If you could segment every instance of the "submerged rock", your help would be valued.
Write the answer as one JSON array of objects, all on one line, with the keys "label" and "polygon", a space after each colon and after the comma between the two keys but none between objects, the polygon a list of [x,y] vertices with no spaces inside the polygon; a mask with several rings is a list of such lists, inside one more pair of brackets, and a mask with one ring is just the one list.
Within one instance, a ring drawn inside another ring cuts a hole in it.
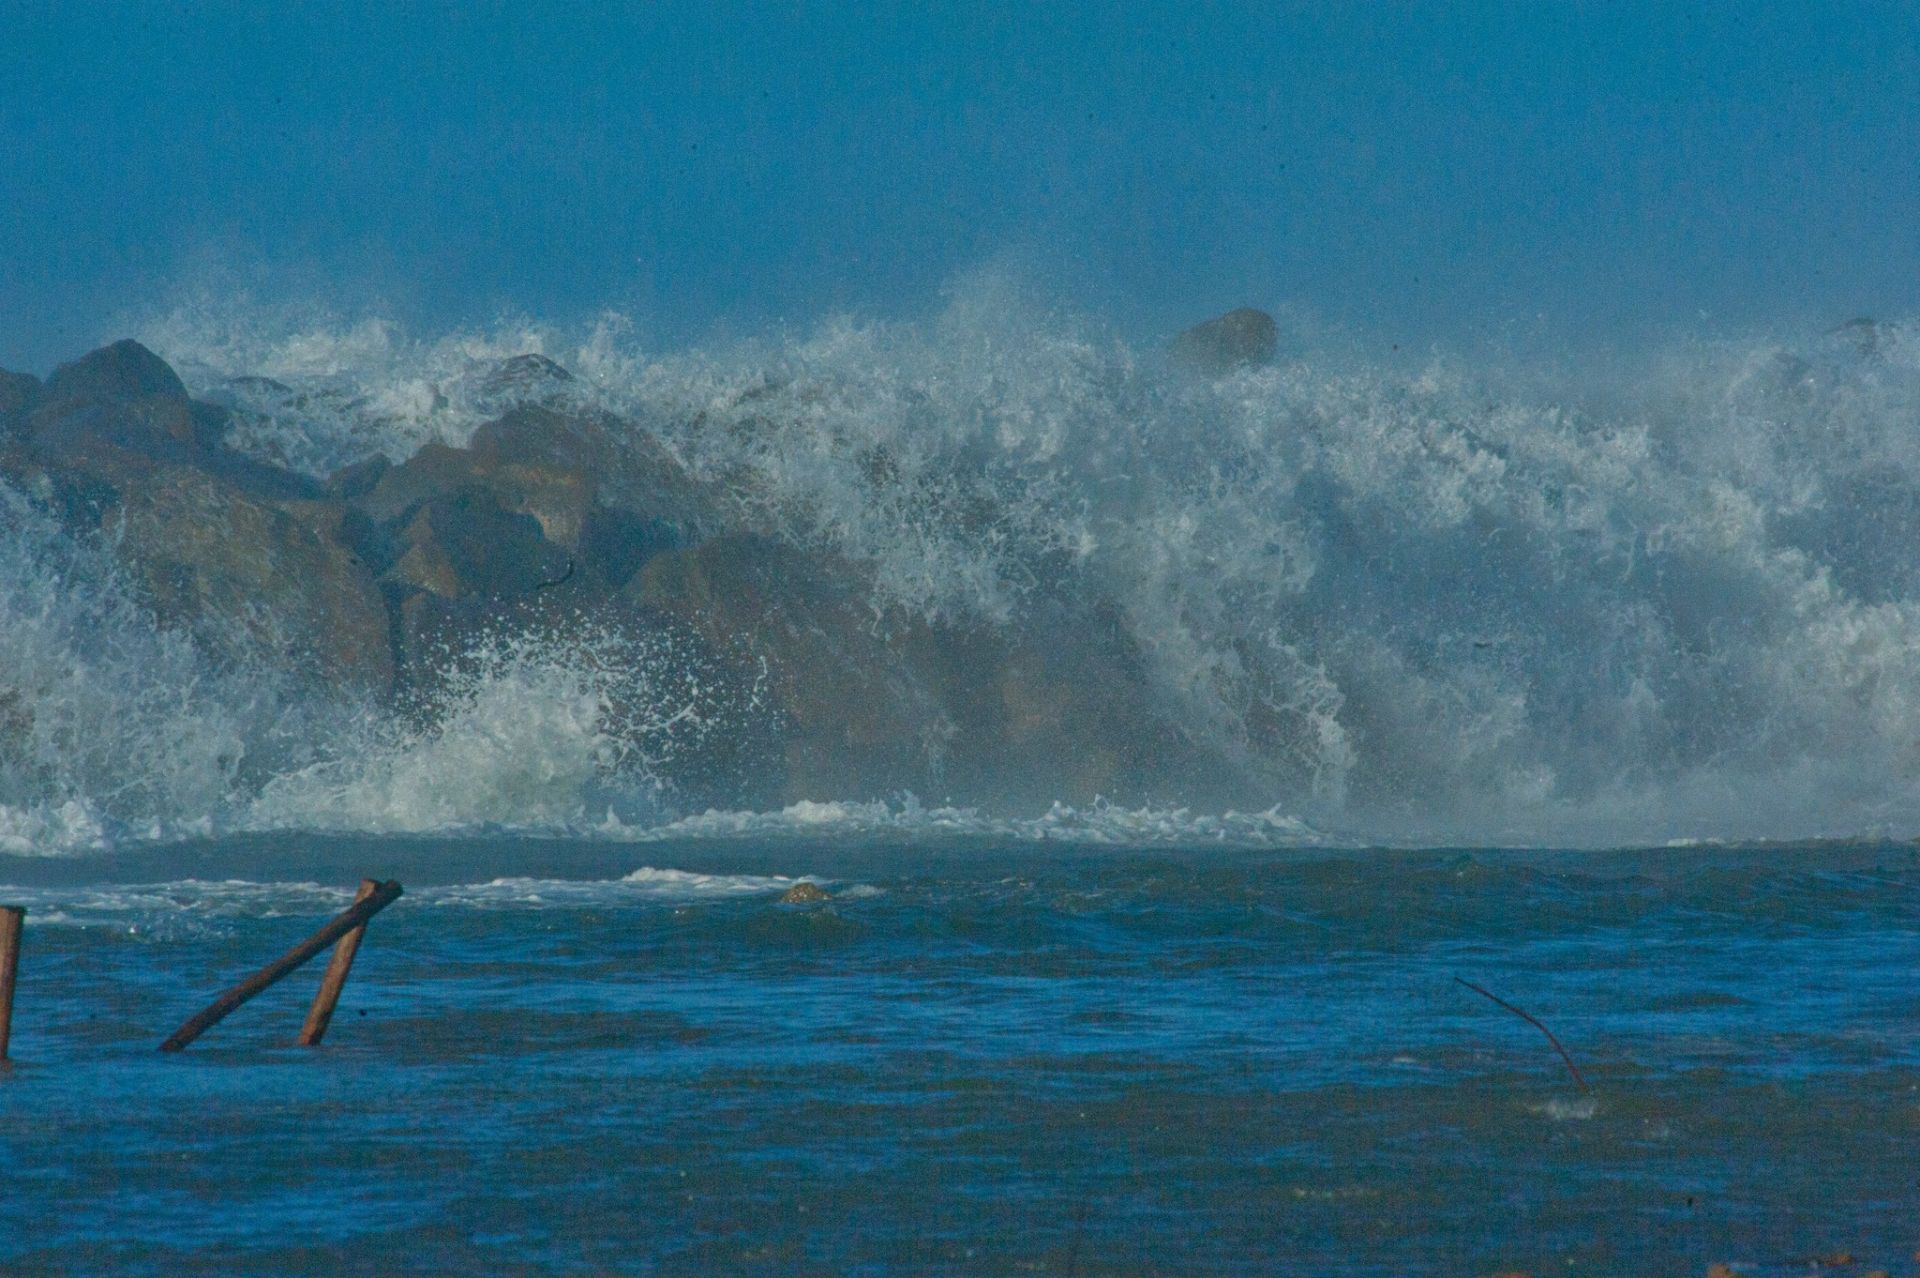
[{"label": "submerged rock", "polygon": [[1257,309],[1240,308],[1188,329],[1175,338],[1170,349],[1170,359],[1176,366],[1204,375],[1215,376],[1271,362],[1277,350],[1277,327],[1271,315]]}]

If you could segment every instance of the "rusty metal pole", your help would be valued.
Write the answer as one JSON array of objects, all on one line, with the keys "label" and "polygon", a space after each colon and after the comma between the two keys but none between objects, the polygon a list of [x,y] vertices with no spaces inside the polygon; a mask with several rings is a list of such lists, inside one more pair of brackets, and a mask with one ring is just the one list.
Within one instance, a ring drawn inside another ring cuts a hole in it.
[{"label": "rusty metal pole", "polygon": [[0,1064],[7,1062],[14,993],[23,923],[25,912],[23,907],[0,906]]},{"label": "rusty metal pole", "polygon": [[[347,933],[337,942],[297,1041],[301,1046],[317,1046],[325,1033],[350,972],[358,948],[365,933],[365,923]],[[363,878],[353,904],[364,901],[380,887],[376,880]]]},{"label": "rusty metal pole", "polygon": [[161,1047],[162,1051],[181,1051],[206,1030],[243,1004],[295,970],[350,932],[363,927],[366,921],[402,894],[402,884],[390,880],[379,884],[365,899],[359,900],[286,954],[251,977],[226,991],[205,1009],[182,1025]]}]

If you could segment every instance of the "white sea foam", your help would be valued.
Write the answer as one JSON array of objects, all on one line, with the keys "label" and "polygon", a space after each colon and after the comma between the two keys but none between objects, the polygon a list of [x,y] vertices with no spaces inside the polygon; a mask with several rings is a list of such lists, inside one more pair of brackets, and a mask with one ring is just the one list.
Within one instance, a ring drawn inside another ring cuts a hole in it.
[{"label": "white sea foam", "polygon": [[417,904],[467,908],[525,909],[570,908],[639,900],[688,901],[749,896],[777,896],[793,886],[800,879],[773,875],[724,875],[643,866],[621,878],[607,881],[538,879],[516,877],[500,878],[484,883],[424,889],[412,895]]},{"label": "white sea foam", "polygon": [[27,496],[0,482],[0,850],[29,853],[96,846],[113,837],[192,833],[246,792],[324,743],[336,708],[302,699],[269,674],[215,666],[185,634],[159,628],[121,579],[105,546],[72,539]]},{"label": "white sea foam", "polygon": [[[1000,837],[1282,843],[1311,839],[1582,843],[1847,834],[1920,829],[1920,432],[1920,325],[1902,322],[1826,335],[1675,341],[1650,358],[1376,360],[1348,341],[1291,347],[1277,364],[1208,382],[1180,376],[1086,319],[1034,304],[1003,279],[960,281],[944,311],[918,323],[832,319],[795,336],[674,353],[649,349],[615,316],[573,330],[513,320],[483,332],[417,337],[379,318],[321,316],[221,301],[170,312],[142,333],[195,387],[244,408],[237,445],[315,474],[376,452],[402,458],[430,438],[460,443],[511,394],[563,395],[605,409],[727,491],[743,526],[832,550],[871,569],[876,616],[910,614],[1015,630],[1047,598],[1091,599],[1117,617],[1144,662],[1155,706],[1182,737],[1221,760],[1215,794],[1162,804],[1007,815],[995,795],[958,794],[939,807],[826,793],[780,812],[681,814],[608,716],[625,712],[591,666],[548,651],[460,687],[428,725],[370,720],[354,707],[293,703],[271,678],[209,667],[183,638],[153,628],[95,549],[69,544],[11,496],[0,529],[0,647],[17,729],[0,748],[0,847],[46,849],[204,829],[558,829],[621,838],[967,831]],[[557,359],[575,381],[504,392],[487,377],[502,356],[531,351]],[[644,701],[665,722],[687,703],[663,692]]]},{"label": "white sea foam", "polygon": [[1180,844],[1261,847],[1314,845],[1325,838],[1298,820],[1278,812],[1207,814],[1180,809],[1128,808],[1100,802],[1083,810],[1058,803],[1038,818],[998,818],[970,808],[926,807],[910,797],[888,802],[801,802],[776,811],[711,811],[643,829],[621,829],[611,836],[634,841],[792,839],[960,840],[1049,841],[1096,845]]},{"label": "white sea foam", "polygon": [[[169,883],[51,888],[7,887],[7,902],[25,906],[28,926],[103,929],[151,940],[220,930],[233,920],[326,916],[343,908],[352,900],[352,890],[306,882],[187,879]],[[860,899],[878,894],[865,884],[842,885],[810,876],[710,874],[666,868],[642,867],[620,878],[600,880],[505,877],[482,882],[410,888],[402,899],[404,908],[511,911],[612,907],[635,903],[689,903],[756,898],[775,899],[802,880],[828,886],[834,894]]]},{"label": "white sea foam", "polygon": [[1596,1098],[1588,1096],[1574,1099],[1554,1098],[1542,1104],[1529,1107],[1531,1111],[1542,1115],[1555,1122],[1591,1120],[1599,1111],[1599,1104]]}]

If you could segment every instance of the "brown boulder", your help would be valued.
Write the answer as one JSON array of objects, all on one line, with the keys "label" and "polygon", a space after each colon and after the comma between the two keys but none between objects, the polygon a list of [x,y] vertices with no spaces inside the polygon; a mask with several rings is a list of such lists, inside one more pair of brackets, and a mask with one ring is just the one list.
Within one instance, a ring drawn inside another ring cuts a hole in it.
[{"label": "brown boulder", "polygon": [[464,487],[421,505],[396,536],[397,557],[381,579],[392,585],[423,590],[445,597],[525,595],[569,581],[574,564],[572,556],[543,537],[537,520],[501,509],[486,492]]},{"label": "brown boulder", "polygon": [[1049,802],[1136,798],[1167,787],[1166,768],[1188,762],[1191,752],[1157,719],[1147,699],[1141,660],[1116,617],[1068,605],[1041,605],[1016,629],[927,624],[876,612],[866,575],[855,566],[756,536],[732,535],[652,559],[627,588],[634,600],[693,628],[717,648],[737,644],[766,666],[768,686],[785,727],[785,800],[833,796],[882,797],[906,789],[923,795],[990,794],[1011,811]]},{"label": "brown boulder", "polygon": [[48,380],[28,418],[27,434],[34,447],[44,455],[57,456],[103,444],[156,457],[185,461],[203,442],[185,386],[165,362],[135,341],[123,340],[59,367]]},{"label": "brown boulder", "polygon": [[1256,309],[1241,308],[1188,329],[1176,337],[1170,349],[1170,358],[1175,365],[1203,375],[1216,376],[1269,363],[1277,351],[1277,326],[1270,314]]},{"label": "brown boulder", "polygon": [[379,693],[390,687],[393,671],[385,604],[367,566],[348,548],[325,534],[332,517],[310,507],[284,508],[248,495],[216,477],[190,467],[161,464],[143,472],[124,471],[117,477],[114,504],[103,512],[102,527],[162,622],[187,627],[211,650],[234,661],[265,661],[304,677]]},{"label": "brown boulder", "polygon": [[785,728],[785,797],[793,799],[849,794],[882,795],[903,789],[926,790],[940,760],[949,726],[939,699],[898,649],[881,638],[857,574],[847,566],[817,559],[764,537],[734,534],[652,558],[628,585],[626,595],[644,608],[676,620],[717,650],[742,649],[749,660],[764,663],[769,691]]},{"label": "brown boulder", "polygon": [[318,497],[319,487],[303,477],[244,456],[223,442],[232,418],[227,409],[190,400],[180,380],[163,360],[129,339],[94,352],[56,370],[25,416],[21,434],[34,455],[57,468],[104,480],[116,472],[150,469],[153,463],[189,465],[215,475],[254,496],[272,499]]},{"label": "brown boulder", "polygon": [[610,554],[621,561],[605,575],[616,586],[639,564],[623,561],[688,543],[717,528],[716,498],[652,437],[626,423],[601,414],[565,414],[538,407],[522,407],[476,430],[470,451],[522,494],[520,508],[540,518],[550,537],[604,564]]},{"label": "brown boulder", "polygon": [[944,778],[960,792],[994,794],[1011,808],[1024,810],[1056,800],[1083,805],[1098,797],[1138,802],[1172,790],[1171,774],[1191,764],[1190,753],[1156,714],[1147,695],[1143,661],[1120,619],[1108,610],[1069,601],[1039,601],[1014,629],[948,626],[928,631],[914,663],[939,690],[951,724]]},{"label": "brown boulder", "polygon": [[79,400],[137,401],[155,399],[184,403],[189,399],[185,386],[167,363],[135,340],[124,339],[58,367],[45,385],[44,398],[50,403]]},{"label": "brown boulder", "polygon": [[686,543],[707,505],[696,484],[669,458],[648,443],[618,444],[601,420],[567,416],[541,408],[523,406],[480,428],[466,449],[432,442],[398,467],[366,466],[336,475],[329,484],[392,537],[389,560],[403,559],[431,525],[442,541],[460,536],[450,519],[457,514],[487,528],[480,538],[502,535],[507,552],[524,558],[532,552],[524,527],[500,521],[527,519],[543,545],[559,549],[559,558],[542,552],[540,569],[486,585],[467,572],[442,572],[446,565],[417,562],[399,570],[403,580],[443,594],[530,589],[558,578],[570,562],[583,584],[607,590],[619,588],[653,553]]}]

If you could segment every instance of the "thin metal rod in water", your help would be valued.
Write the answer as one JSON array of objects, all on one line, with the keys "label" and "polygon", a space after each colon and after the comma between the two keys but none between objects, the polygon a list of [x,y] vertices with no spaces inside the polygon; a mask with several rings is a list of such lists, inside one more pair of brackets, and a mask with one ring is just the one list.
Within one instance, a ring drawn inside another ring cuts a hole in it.
[{"label": "thin metal rod in water", "polygon": [[1528,1022],[1543,1033],[1562,1058],[1573,1077],[1583,1091],[1591,1093],[1592,1089],[1581,1074],[1568,1052],[1548,1027],[1530,1014],[1474,983],[1455,975],[1454,980]]},{"label": "thin metal rod in water", "polygon": [[[364,923],[345,934],[335,944],[332,956],[308,1013],[297,1042],[303,1046],[317,1046],[325,1033],[350,972],[352,964],[366,929]],[[363,879],[353,903],[357,904],[368,899],[379,886],[376,880]]]},{"label": "thin metal rod in water", "polygon": [[7,1062],[14,994],[25,908],[0,905],[0,1063]]},{"label": "thin metal rod in water", "polygon": [[213,1003],[184,1024],[160,1046],[162,1051],[180,1051],[208,1029],[249,1000],[300,967],[323,950],[366,922],[403,893],[400,882],[389,880],[378,885],[371,894],[355,903],[286,954],[251,977],[221,994]]}]

